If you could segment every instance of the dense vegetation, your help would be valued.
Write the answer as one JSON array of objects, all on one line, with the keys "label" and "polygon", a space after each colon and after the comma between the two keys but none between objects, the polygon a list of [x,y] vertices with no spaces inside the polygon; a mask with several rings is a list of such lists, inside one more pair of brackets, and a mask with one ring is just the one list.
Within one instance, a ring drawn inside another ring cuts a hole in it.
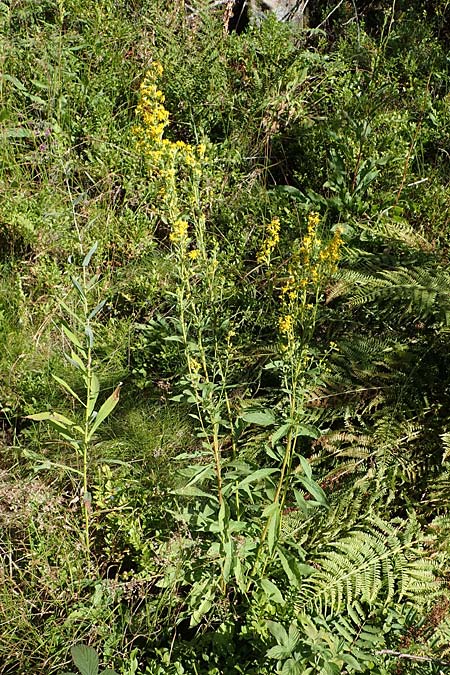
[{"label": "dense vegetation", "polygon": [[61,674],[81,663],[82,675],[96,675],[97,663],[87,644],[97,651],[100,663],[124,675],[419,674],[447,672],[450,665],[450,424],[450,274],[448,270],[450,105],[448,1],[313,2],[308,26],[280,23],[271,17],[238,33],[227,31],[226,6],[190,13],[182,0],[9,0],[0,3],[1,48],[0,389],[0,634],[0,674]]}]

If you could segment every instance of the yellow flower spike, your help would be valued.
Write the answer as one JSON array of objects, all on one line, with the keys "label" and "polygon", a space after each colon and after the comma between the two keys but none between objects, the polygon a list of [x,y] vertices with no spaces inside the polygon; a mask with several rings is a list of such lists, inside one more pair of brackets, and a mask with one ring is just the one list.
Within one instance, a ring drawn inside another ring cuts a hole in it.
[{"label": "yellow flower spike", "polygon": [[279,242],[280,222],[279,218],[273,218],[266,226],[266,236],[263,242],[261,249],[257,254],[257,262],[260,264],[270,265],[270,257],[278,243]]},{"label": "yellow flower spike", "polygon": [[193,261],[197,260],[200,254],[200,253],[199,249],[193,249],[188,252],[188,258]]},{"label": "yellow flower spike", "polygon": [[178,243],[183,241],[186,237],[188,230],[188,224],[186,221],[178,219],[175,222],[172,227],[172,230],[169,236],[170,241],[173,243]]},{"label": "yellow flower spike", "polygon": [[281,334],[292,334],[294,326],[293,317],[289,314],[280,316],[278,320],[278,324],[279,330]]}]

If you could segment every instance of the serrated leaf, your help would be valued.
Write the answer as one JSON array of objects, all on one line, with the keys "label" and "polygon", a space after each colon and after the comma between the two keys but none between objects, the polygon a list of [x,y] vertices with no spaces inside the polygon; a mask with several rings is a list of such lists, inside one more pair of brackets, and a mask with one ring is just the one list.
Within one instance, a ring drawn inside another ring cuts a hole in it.
[{"label": "serrated leaf", "polygon": [[96,651],[91,647],[84,645],[76,645],[71,648],[72,659],[80,672],[80,675],[98,675],[98,668],[99,660]]},{"label": "serrated leaf", "polygon": [[266,652],[266,656],[269,658],[280,660],[284,659],[290,656],[290,651],[285,647],[281,645],[275,645]]}]

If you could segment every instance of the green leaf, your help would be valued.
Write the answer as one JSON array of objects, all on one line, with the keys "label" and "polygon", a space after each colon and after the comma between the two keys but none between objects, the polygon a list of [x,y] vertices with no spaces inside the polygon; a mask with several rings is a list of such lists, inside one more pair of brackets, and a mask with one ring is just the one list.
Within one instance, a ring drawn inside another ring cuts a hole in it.
[{"label": "green leaf", "polygon": [[89,265],[91,259],[94,254],[97,250],[98,246],[98,242],[96,241],[86,255],[82,263],[82,268],[87,268]]},{"label": "green leaf", "polygon": [[94,422],[89,432],[87,441],[91,440],[92,437],[103,421],[109,416],[116,406],[119,400],[120,394],[120,389],[123,383],[119,383],[119,384],[111,395],[103,404],[97,414]]},{"label": "green leaf", "polygon": [[53,379],[57,382],[73,397],[81,404],[84,405],[83,401],[81,399],[68,384],[67,382],[58,376],[52,374]]},{"label": "green leaf", "polygon": [[83,346],[77,336],[70,329],[67,325],[63,323],[61,326],[63,332],[65,336],[69,339],[71,343],[80,349],[83,349]]},{"label": "green leaf", "polygon": [[81,286],[77,278],[73,276],[72,275],[71,280],[73,285],[79,294],[82,300],[85,301],[86,299],[86,295],[84,290]]},{"label": "green leaf", "polygon": [[302,456],[300,456],[300,463],[303,470],[305,474],[308,479],[312,479],[312,470],[310,465],[308,461]]},{"label": "green leaf", "polygon": [[280,591],[274,582],[266,578],[262,578],[260,582],[262,589],[269,600],[278,604],[284,605],[285,601]]},{"label": "green leaf", "polygon": [[266,409],[262,410],[249,410],[241,414],[240,418],[249,423],[261,426],[269,426],[275,424],[276,420],[275,415],[271,411]]},{"label": "green leaf", "polygon": [[106,303],[106,299],[104,299],[92,310],[88,316],[88,320],[90,320],[94,318],[103,308]]},{"label": "green leaf", "polygon": [[85,365],[79,356],[72,350],[71,349],[71,353],[69,357],[66,353],[65,355],[66,359],[73,365],[78,369],[80,369],[84,374],[88,373]]},{"label": "green leaf", "polygon": [[216,496],[210,493],[208,493],[192,485],[188,485],[171,491],[172,494],[183,496],[187,496],[191,497],[192,496],[205,497],[210,499],[217,500]]},{"label": "green leaf", "polygon": [[100,389],[100,384],[99,380],[97,376],[94,372],[91,372],[90,389],[90,393],[88,401],[87,410],[87,414],[89,418],[94,411],[95,405],[97,401]]},{"label": "green leaf", "polygon": [[269,620],[266,623],[269,631],[279,644],[283,645],[287,644],[288,640],[288,634],[282,624]]},{"label": "green leaf", "polygon": [[280,645],[276,645],[267,651],[266,656],[269,658],[280,660],[284,659],[290,656],[291,653],[289,649],[284,646]]},{"label": "green leaf", "polygon": [[52,422],[56,424],[62,428],[68,430],[75,425],[75,422],[64,416],[58,413],[50,412],[44,412],[27,416],[25,419],[30,419],[34,421],[47,421]]},{"label": "green leaf", "polygon": [[255,471],[238,483],[237,488],[238,489],[242,488],[252,483],[262,479],[274,473],[278,472],[278,469],[263,468],[265,469],[259,469]]},{"label": "green leaf", "polygon": [[323,490],[315,481],[311,480],[306,477],[300,477],[300,481],[304,486],[309,493],[313,496],[320,505],[324,506],[328,506],[327,498]]},{"label": "green leaf", "polygon": [[287,435],[292,426],[292,422],[289,422],[284,424],[275,431],[272,435],[270,440],[272,445],[274,445],[282,438]]},{"label": "green leaf", "polygon": [[98,675],[98,668],[99,660],[96,651],[91,647],[84,645],[76,645],[71,648],[72,658],[81,675]]},{"label": "green leaf", "polygon": [[117,672],[111,669],[107,668],[102,671],[100,675],[118,675]]},{"label": "green leaf", "polygon": [[320,436],[320,432],[317,428],[312,425],[302,424],[296,424],[293,433],[293,438],[300,437],[310,437],[316,440]]},{"label": "green leaf", "polygon": [[269,516],[268,539],[268,545],[270,554],[273,553],[277,543],[279,535],[281,518],[281,512],[280,507],[277,502],[273,511]]}]

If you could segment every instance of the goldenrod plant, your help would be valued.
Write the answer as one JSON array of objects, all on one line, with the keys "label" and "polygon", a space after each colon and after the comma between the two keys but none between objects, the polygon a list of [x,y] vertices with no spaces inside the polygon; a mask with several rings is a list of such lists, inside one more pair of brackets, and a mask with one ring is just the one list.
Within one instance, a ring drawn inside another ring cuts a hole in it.
[{"label": "goldenrod plant", "polygon": [[[0,223],[0,590],[0,674],[60,675],[71,670],[97,675],[101,664],[121,675],[354,675],[439,675],[449,669],[449,446],[448,399],[449,390],[448,155],[450,121],[447,0],[381,0],[377,2],[248,2],[263,19],[235,26],[242,3],[202,1],[23,0],[0,4],[1,79],[0,181],[3,186]],[[73,265],[74,250],[80,250],[80,270]]]}]

